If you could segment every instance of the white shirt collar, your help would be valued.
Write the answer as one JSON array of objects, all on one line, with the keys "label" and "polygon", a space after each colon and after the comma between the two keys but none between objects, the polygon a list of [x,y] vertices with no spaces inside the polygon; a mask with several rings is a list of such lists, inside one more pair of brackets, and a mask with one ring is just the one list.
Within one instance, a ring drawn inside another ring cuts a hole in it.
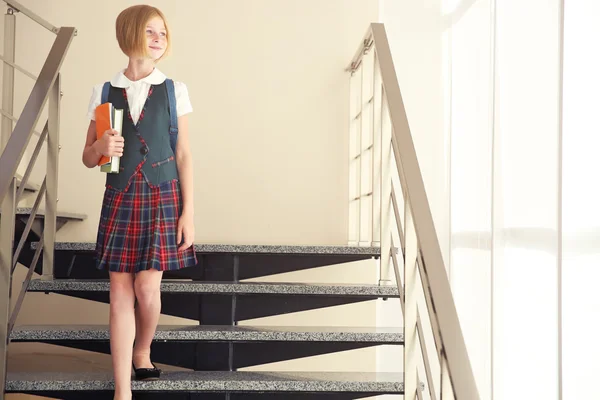
[{"label": "white shirt collar", "polygon": [[124,73],[125,70],[120,71],[111,81],[111,86],[121,88],[126,88],[130,87],[132,83],[141,82],[145,82],[152,85],[157,85],[161,84],[166,80],[166,76],[160,71],[155,67],[150,75],[137,81],[132,81],[125,76]]}]

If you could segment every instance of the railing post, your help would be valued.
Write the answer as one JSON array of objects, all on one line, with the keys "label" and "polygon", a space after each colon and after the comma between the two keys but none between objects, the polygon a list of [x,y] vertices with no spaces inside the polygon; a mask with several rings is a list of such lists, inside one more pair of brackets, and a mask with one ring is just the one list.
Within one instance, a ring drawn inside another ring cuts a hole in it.
[{"label": "railing post", "polygon": [[392,241],[392,204],[391,200],[392,188],[392,146],[391,142],[392,136],[392,128],[390,123],[388,106],[384,95],[381,110],[381,132],[380,137],[381,143],[380,188],[380,230],[381,258],[379,275],[379,285],[390,285],[393,281],[392,275],[394,274],[391,261]]},{"label": "railing post", "polygon": [[[16,181],[13,176],[6,196],[0,205],[3,212],[0,218],[0,399],[4,399],[4,395],[7,375],[8,325],[10,314],[11,273],[14,242],[15,212],[16,206]],[[3,53],[5,60],[14,63],[15,55],[15,35],[16,17],[13,9],[9,7],[4,19],[4,45]],[[9,115],[13,115],[14,91],[14,67],[3,62],[2,110]],[[11,119],[2,114],[0,126],[0,154],[4,151],[13,129],[13,124]]]},{"label": "railing post", "polygon": [[454,400],[456,399],[449,375],[447,360],[444,357],[441,361],[441,371],[440,378],[441,382],[440,385],[441,389],[441,393],[440,400]]},{"label": "railing post", "polygon": [[409,400],[415,399],[417,390],[421,390],[418,380],[418,351],[419,347],[417,331],[417,320],[418,308],[417,289],[419,283],[417,279],[417,269],[418,243],[410,201],[406,198],[405,205],[405,251],[404,274],[404,293],[405,297],[404,320],[404,332],[405,336],[404,355],[404,378],[405,392],[404,399]]},{"label": "railing post", "polygon": [[381,168],[382,162],[382,142],[381,138],[382,130],[382,87],[381,78],[376,53],[373,58],[373,144],[373,164],[372,168],[373,174],[372,180],[373,184],[373,196],[372,209],[373,213],[372,222],[373,246],[381,246],[381,241],[382,199],[382,172]]},{"label": "railing post", "polygon": [[360,222],[360,194],[359,187],[360,167],[359,149],[358,142],[359,138],[356,128],[357,123],[354,118],[357,111],[355,89],[357,85],[356,81],[358,78],[354,69],[350,73],[349,83],[350,89],[350,97],[348,106],[349,114],[348,122],[349,124],[349,174],[348,187],[349,191],[348,206],[348,245],[353,246],[358,245],[360,238],[359,226]]},{"label": "railing post", "polygon": [[0,219],[0,399],[4,399],[5,384],[6,380],[7,368],[8,332],[8,323],[10,315],[11,274],[14,240],[16,188],[16,180],[13,176],[9,188],[9,190],[2,203],[2,210],[4,211]]},{"label": "railing post", "polygon": [[[435,383],[439,383],[440,400],[479,400],[479,396],[447,276],[413,141],[387,38],[383,24],[374,22],[366,36],[373,38],[382,89],[381,126],[381,147],[377,149],[377,143],[373,143],[374,154],[381,152],[381,172],[379,176],[374,172],[373,177],[380,179],[379,191],[375,182],[372,196],[380,199],[380,226],[381,258],[379,268],[379,285],[390,284],[396,279],[400,295],[401,307],[404,312],[404,398],[409,400],[422,399],[419,369],[423,360],[431,399],[438,398]],[[441,368],[440,382],[434,382],[421,322],[419,315],[420,304],[426,307]],[[404,260],[403,266],[404,280],[400,273],[393,243],[398,232]],[[349,64],[352,71],[366,60],[362,46]],[[377,104],[379,92],[374,90],[373,102],[374,110],[379,115]],[[396,231],[391,211],[403,232]],[[373,129],[377,134],[380,128],[375,121]],[[373,84],[377,87],[379,79],[376,73]],[[377,235],[373,233],[372,239],[375,243]],[[425,295],[425,301],[422,300],[421,289]],[[378,216],[375,207],[372,216]],[[374,156],[373,167],[378,165]],[[397,207],[401,198],[403,206]],[[377,226],[373,220],[374,233]],[[401,196],[394,195],[401,190]],[[404,219],[400,212],[404,210]]]},{"label": "railing post", "polygon": [[42,279],[53,279],[54,275],[54,257],[56,226],[56,217],[58,197],[58,174],[59,146],[60,113],[61,79],[61,75],[58,74],[49,95],[48,121],[47,166],[45,204],[45,208],[46,212],[44,220],[43,249],[43,272]]},{"label": "railing post", "polygon": [[[4,19],[4,44],[3,55],[5,60],[14,64],[15,56],[15,37],[16,17],[13,9],[9,7]],[[6,63],[3,63],[2,100],[2,110],[9,115],[13,115],[14,91],[14,67]],[[4,150],[13,129],[13,124],[12,120],[4,115],[1,115],[0,154]]]}]

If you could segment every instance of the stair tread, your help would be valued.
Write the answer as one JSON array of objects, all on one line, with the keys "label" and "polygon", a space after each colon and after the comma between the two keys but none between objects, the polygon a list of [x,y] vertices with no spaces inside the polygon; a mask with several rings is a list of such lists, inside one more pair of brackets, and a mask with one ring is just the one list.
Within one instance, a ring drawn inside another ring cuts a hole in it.
[{"label": "stair tread", "polygon": [[[380,247],[320,245],[254,245],[220,244],[208,244],[196,243],[194,246],[196,252],[209,253],[235,253],[258,254],[311,254],[354,255],[371,255],[376,256],[380,255]],[[57,242],[55,245],[55,250],[86,251],[91,252],[95,251],[96,246],[96,242]],[[35,248],[35,242],[31,245]]]},{"label": "stair tread", "polygon": [[[338,327],[316,326],[253,326],[239,325],[235,326],[215,325],[159,325],[154,340],[175,340],[182,341],[186,340],[229,341],[306,341],[349,342],[374,342],[392,344],[401,344],[403,340],[403,329],[399,327]],[[107,325],[27,325],[15,327],[11,335],[11,341],[37,341],[80,340],[109,340],[109,331]]]},{"label": "stair tread", "polygon": [[[394,286],[385,286],[362,284],[327,284],[305,283],[280,283],[246,282],[236,283],[181,280],[170,280],[161,282],[161,292],[182,293],[237,294],[275,294],[298,295],[324,295],[398,297],[398,288]],[[62,292],[75,291],[88,291],[105,292],[109,290],[109,280],[77,280],[63,279],[47,280],[35,279],[30,282],[28,290],[33,292],[58,291]]]},{"label": "stair tread", "polygon": [[[159,381],[132,381],[133,391],[171,391],[176,392],[203,391],[286,392],[379,392],[402,394],[403,389],[403,373],[345,372],[262,372],[240,371],[207,372],[193,371],[165,371]],[[111,372],[46,372],[8,372],[6,387],[7,392],[79,391],[86,390],[93,391],[114,389]]]},{"label": "stair tread", "polygon": [[[57,217],[62,218],[73,220],[78,220],[82,221],[87,219],[87,215],[83,214],[68,212],[57,210]],[[16,212],[17,215],[30,216],[33,209],[32,207],[17,207]],[[45,216],[45,209],[38,209],[38,211],[36,214],[38,217]],[[0,213],[2,212],[0,209]]]},{"label": "stair tread", "polygon": [[[25,186],[25,191],[34,192],[40,191],[39,190],[41,186],[36,184],[33,184],[29,182],[27,182],[27,184]],[[14,175],[17,179],[17,187],[21,187],[20,186],[22,182],[23,176],[19,174]]]}]

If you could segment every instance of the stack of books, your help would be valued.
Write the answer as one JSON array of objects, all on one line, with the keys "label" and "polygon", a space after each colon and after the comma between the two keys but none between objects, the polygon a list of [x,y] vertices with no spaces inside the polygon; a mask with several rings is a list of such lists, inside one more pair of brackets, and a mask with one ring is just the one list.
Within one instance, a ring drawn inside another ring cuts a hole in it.
[{"label": "stack of books", "polygon": [[[103,135],[105,131],[112,129],[117,131],[120,136],[122,133],[124,110],[114,108],[113,103],[103,103],[97,107],[95,111],[96,125],[97,139],[100,139]],[[102,156],[98,163],[102,172],[109,173],[119,173],[120,161],[120,157],[116,156],[110,157]]]}]

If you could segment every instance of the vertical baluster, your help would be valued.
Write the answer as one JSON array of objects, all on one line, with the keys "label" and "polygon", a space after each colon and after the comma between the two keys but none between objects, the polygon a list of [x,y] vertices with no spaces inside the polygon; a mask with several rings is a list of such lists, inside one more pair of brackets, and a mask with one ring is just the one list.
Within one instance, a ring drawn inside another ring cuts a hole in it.
[{"label": "vertical baluster", "polygon": [[2,210],[4,211],[0,219],[0,320],[0,399],[4,393],[6,378],[8,339],[8,326],[10,306],[12,254],[13,255],[16,206],[16,179],[12,178],[9,189],[2,203]]},{"label": "vertical baluster", "polygon": [[[15,59],[15,41],[16,19],[13,9],[9,7],[4,19],[4,43],[3,56],[6,61],[14,63]],[[9,115],[13,115],[14,91],[14,67],[6,63],[3,63],[2,98],[2,110]],[[1,126],[0,149],[0,153],[4,150],[13,129],[13,121],[8,117],[2,114],[1,118],[2,122]]]},{"label": "vertical baluster", "polygon": [[418,379],[418,371],[419,355],[418,338],[416,330],[417,322],[418,283],[417,264],[418,243],[412,213],[410,210],[410,200],[406,198],[405,203],[405,247],[404,280],[405,306],[404,322],[405,324],[404,369],[405,399],[412,400],[416,397],[416,391],[420,389]]},{"label": "vertical baluster", "polygon": [[361,246],[372,246],[373,242],[373,199],[372,195],[373,189],[373,88],[374,53],[368,49],[368,39],[363,50],[362,71],[361,100],[360,98],[361,110],[361,184]]},{"label": "vertical baluster", "polygon": [[363,187],[362,183],[363,169],[363,163],[362,148],[363,144],[362,140],[363,136],[362,131],[363,105],[362,99],[363,87],[363,64],[361,63],[357,70],[357,77],[358,81],[357,85],[358,89],[356,94],[357,98],[357,116],[354,122],[356,124],[358,137],[357,144],[357,160],[356,158],[358,172],[357,181],[357,203],[358,210],[357,217],[358,239],[358,246],[362,243],[364,237],[362,220],[363,208],[362,193]]},{"label": "vertical baluster", "polygon": [[440,400],[455,400],[455,397],[451,383],[448,367],[447,361],[445,355],[441,361],[441,393]]},{"label": "vertical baluster", "polygon": [[354,239],[353,234],[354,231],[353,226],[353,191],[354,189],[352,175],[353,177],[353,140],[352,117],[352,101],[353,91],[352,89],[354,72],[351,72],[348,80],[349,88],[348,115],[348,188],[348,214],[347,237],[347,243],[349,246],[353,244]]},{"label": "vertical baluster", "polygon": [[359,227],[360,211],[359,207],[360,199],[359,184],[360,170],[359,131],[356,117],[358,113],[358,101],[360,81],[360,71],[353,70],[350,76],[349,125],[349,185],[348,234],[348,245],[357,246],[359,242]]},{"label": "vertical baluster", "polygon": [[381,247],[381,258],[379,284],[390,284],[394,273],[392,269],[391,259],[392,229],[393,224],[392,213],[391,193],[392,189],[392,181],[391,177],[392,173],[393,159],[391,140],[392,136],[392,129],[389,114],[389,110],[384,91],[382,88],[382,105],[381,114],[382,118],[381,127],[381,221],[380,225]]},{"label": "vertical baluster", "polygon": [[381,77],[378,64],[377,55],[375,52],[373,63],[373,132],[373,175],[372,179],[373,187],[373,193],[372,206],[373,214],[372,218],[373,246],[381,246],[382,192],[382,172],[381,170],[382,162],[382,94]]},{"label": "vertical baluster", "polygon": [[48,121],[48,142],[47,146],[48,150],[47,162],[46,191],[45,199],[46,203],[46,212],[44,220],[43,248],[43,279],[52,279],[54,275],[54,254],[56,230],[57,223],[56,218],[58,195],[58,175],[59,141],[60,115],[61,76],[58,74],[49,96]]},{"label": "vertical baluster", "polygon": [[[6,195],[0,206],[4,211],[0,220],[0,355],[0,398],[4,398],[7,368],[8,332],[8,326],[10,306],[12,257],[14,244],[14,233],[16,217],[16,180],[13,176]],[[16,19],[13,9],[9,7],[4,19],[4,44],[3,55],[6,61],[14,63],[15,55],[15,41]],[[14,85],[14,67],[3,62],[2,101],[2,110],[9,115],[13,115]],[[0,155],[5,148],[13,129],[13,124],[11,119],[3,115],[1,117],[0,146]]]}]

